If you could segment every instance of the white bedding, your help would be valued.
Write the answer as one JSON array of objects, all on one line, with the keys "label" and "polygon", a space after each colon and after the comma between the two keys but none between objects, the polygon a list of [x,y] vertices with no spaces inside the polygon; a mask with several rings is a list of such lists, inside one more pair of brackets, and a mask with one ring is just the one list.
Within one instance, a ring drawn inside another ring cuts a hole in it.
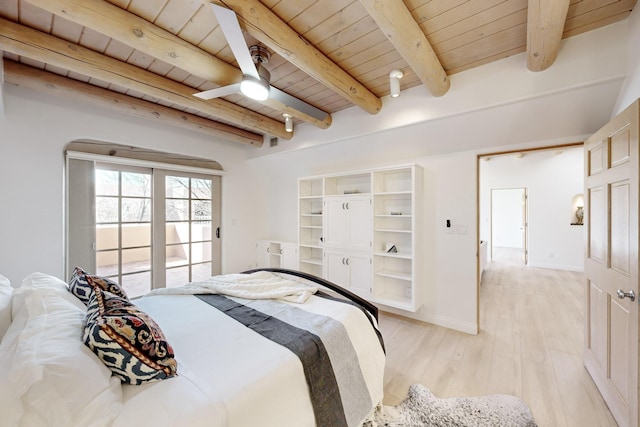
[{"label": "white bedding", "polygon": [[[173,347],[178,363],[178,377],[137,386],[121,384],[92,352],[81,343],[86,307],[68,291],[64,282],[51,276],[36,273],[27,278],[13,296],[12,323],[0,346],[0,411],[7,426],[123,426],[142,425],[165,426],[312,426],[316,423],[302,364],[292,351],[262,336],[193,295],[156,295],[138,299],[133,302],[156,321]],[[284,306],[310,313],[331,317],[339,322],[341,334],[349,337],[361,373],[339,372],[340,365],[329,350],[334,343],[324,343],[334,368],[341,395],[358,376],[362,393],[346,398],[348,406],[356,402],[360,415],[346,414],[349,426],[357,426],[383,397],[384,352],[369,319],[360,308],[313,295],[304,304],[276,301],[231,299],[277,318],[282,313],[270,312]],[[32,336],[38,336],[37,344],[30,341]],[[38,375],[25,374],[38,371]]]},{"label": "white bedding", "polygon": [[[156,320],[173,346],[178,362],[179,376],[173,379],[141,386],[123,386],[124,406],[114,425],[123,426],[139,423],[162,426],[176,425],[203,426],[315,426],[315,420],[301,363],[291,351],[264,338],[193,296],[185,295],[165,295],[148,297],[136,300],[136,304]],[[303,310],[333,317],[343,324],[356,350],[372,403],[381,403],[383,395],[384,354],[377,337],[368,320],[359,308],[314,296],[304,304],[294,304]],[[194,321],[203,324],[201,332],[211,336],[207,342],[195,342],[184,330]],[[251,301],[242,301],[251,306]]]}]

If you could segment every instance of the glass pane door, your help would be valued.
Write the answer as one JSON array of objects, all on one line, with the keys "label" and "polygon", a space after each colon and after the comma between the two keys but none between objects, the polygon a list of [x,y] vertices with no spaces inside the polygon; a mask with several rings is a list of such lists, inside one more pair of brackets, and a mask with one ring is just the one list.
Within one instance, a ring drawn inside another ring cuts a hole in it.
[{"label": "glass pane door", "polygon": [[165,179],[165,247],[166,283],[167,287],[179,286],[192,281],[202,281],[213,274],[213,246],[214,232],[212,224],[212,215],[213,177],[199,177],[168,175]]},{"label": "glass pane door", "polygon": [[143,295],[151,290],[151,240],[152,197],[151,170],[111,168],[107,165],[96,165],[95,177],[96,203],[96,274],[111,278],[121,284],[130,297]]}]

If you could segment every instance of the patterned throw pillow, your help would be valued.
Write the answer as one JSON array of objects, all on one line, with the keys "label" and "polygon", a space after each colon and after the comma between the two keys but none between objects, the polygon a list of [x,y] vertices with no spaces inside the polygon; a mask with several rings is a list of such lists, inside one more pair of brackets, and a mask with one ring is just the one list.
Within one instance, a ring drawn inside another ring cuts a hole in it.
[{"label": "patterned throw pillow", "polygon": [[[69,283],[69,290],[87,306],[94,286],[96,286],[115,295],[128,299],[127,295],[123,288],[116,282],[107,278],[89,274],[79,267],[75,267]],[[92,278],[91,285],[88,281],[88,277]]]},{"label": "patterned throw pillow", "polygon": [[175,359],[173,350],[159,327],[152,318],[126,299],[95,287],[90,298],[87,311],[87,324],[84,331],[84,342],[122,382],[135,385],[169,378],[177,375],[177,363]]}]

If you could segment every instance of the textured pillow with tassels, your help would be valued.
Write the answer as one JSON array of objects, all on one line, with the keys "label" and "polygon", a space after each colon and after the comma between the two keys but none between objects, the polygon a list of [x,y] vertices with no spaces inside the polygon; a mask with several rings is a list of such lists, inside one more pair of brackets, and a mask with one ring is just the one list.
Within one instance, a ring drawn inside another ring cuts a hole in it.
[{"label": "textured pillow with tassels", "polygon": [[128,300],[94,286],[87,309],[87,322],[84,332],[84,342],[122,382],[135,385],[170,378],[177,375],[177,365],[172,347],[167,341],[162,331],[153,319]]},{"label": "textured pillow with tassels", "polygon": [[[94,286],[96,286],[115,295],[128,299],[127,295],[123,288],[116,282],[107,278],[87,273],[81,267],[75,267],[71,278],[69,282],[69,290],[87,306]],[[92,279],[90,285],[88,278]]]}]

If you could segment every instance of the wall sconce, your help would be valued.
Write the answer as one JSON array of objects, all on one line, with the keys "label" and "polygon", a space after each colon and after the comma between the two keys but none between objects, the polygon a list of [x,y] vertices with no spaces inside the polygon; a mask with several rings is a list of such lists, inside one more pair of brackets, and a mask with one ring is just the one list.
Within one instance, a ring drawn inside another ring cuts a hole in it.
[{"label": "wall sconce", "polygon": [[285,131],[288,132],[293,132],[293,119],[291,115],[287,113],[284,113],[282,114],[285,119]]},{"label": "wall sconce", "polygon": [[403,72],[399,70],[395,69],[389,73],[390,83],[390,96],[394,98],[400,96],[400,80],[403,76]]}]

